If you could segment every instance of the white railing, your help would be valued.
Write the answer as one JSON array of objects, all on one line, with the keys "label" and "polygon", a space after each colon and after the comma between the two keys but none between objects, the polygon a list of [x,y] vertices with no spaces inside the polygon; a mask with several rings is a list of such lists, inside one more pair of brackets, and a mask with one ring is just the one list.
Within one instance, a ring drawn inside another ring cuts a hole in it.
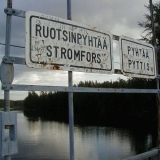
[{"label": "white railing", "polygon": [[158,149],[153,149],[153,150],[146,152],[145,152],[141,154],[139,154],[135,156],[125,159],[122,160],[160,160],[160,150]]}]

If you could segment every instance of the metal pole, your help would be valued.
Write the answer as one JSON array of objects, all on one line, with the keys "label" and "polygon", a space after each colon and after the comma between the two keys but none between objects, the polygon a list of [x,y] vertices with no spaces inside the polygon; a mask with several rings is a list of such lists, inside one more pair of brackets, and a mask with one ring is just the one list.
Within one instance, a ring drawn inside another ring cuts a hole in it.
[{"label": "metal pole", "polygon": [[70,20],[71,20],[71,0],[67,0],[67,19]]},{"label": "metal pole", "polygon": [[[73,92],[69,92],[68,94],[68,98],[69,112],[69,136],[70,138],[69,137],[70,143],[70,160],[74,160],[74,117],[73,102]],[[67,19],[70,20],[71,20],[71,0],[67,0]],[[73,86],[73,80],[72,71],[68,71],[68,86],[71,87]]]},{"label": "metal pole", "polygon": [[[6,20],[6,29],[5,44],[5,56],[10,56],[10,49],[11,33],[11,21],[12,17],[11,15],[7,15]],[[5,100],[4,109],[6,111],[10,111],[10,100],[9,91],[4,91],[4,102]],[[12,0],[7,0],[7,8],[12,8]]]},{"label": "metal pole", "polygon": [[152,0],[148,0],[150,1],[150,10],[151,16],[152,30],[152,40],[153,42],[152,41],[153,46],[156,46],[156,37],[154,23],[153,11],[153,7]]},{"label": "metal pole", "polygon": [[[156,36],[154,24],[153,10],[153,7],[152,0],[148,0],[150,1],[150,10],[151,16],[152,30],[152,35],[153,33],[152,38],[152,43],[155,48],[156,46]],[[156,66],[156,73],[158,76],[158,63],[157,52],[155,49]],[[156,83],[157,81],[157,89],[159,89],[159,80],[158,77]],[[156,95],[159,97],[159,94]]]},{"label": "metal pole", "polygon": [[[6,29],[5,44],[5,56],[10,56],[10,49],[11,33],[11,22],[12,16],[7,14],[6,19]],[[10,95],[9,91],[4,91],[4,111],[10,111]],[[12,0],[7,0],[7,8],[12,8]],[[11,160],[11,156],[5,156],[5,160]]]},{"label": "metal pole", "polygon": [[[68,98],[69,104],[68,102],[69,108],[69,133],[70,137],[69,135],[70,139],[70,160],[74,160],[74,118],[73,103],[73,92],[69,92],[68,94]],[[72,71],[69,71],[68,74],[68,83],[69,87],[72,87]]]},{"label": "metal pole", "polygon": [[[153,33],[152,38],[152,43],[155,48],[156,46],[156,36],[154,24],[153,9],[153,7],[152,0],[149,0],[150,6],[151,21],[152,25],[152,35]],[[158,117],[158,145],[160,148],[160,100],[159,93],[156,94],[157,99],[157,103]],[[156,75],[158,75],[158,64],[157,51],[155,50],[156,65]],[[156,85],[158,90],[159,90],[159,80],[157,77],[156,81]]]}]

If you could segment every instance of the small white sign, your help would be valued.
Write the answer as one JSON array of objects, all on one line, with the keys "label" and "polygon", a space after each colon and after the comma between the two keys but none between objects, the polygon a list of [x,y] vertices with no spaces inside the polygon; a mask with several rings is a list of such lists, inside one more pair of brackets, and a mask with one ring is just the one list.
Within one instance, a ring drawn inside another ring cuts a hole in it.
[{"label": "small white sign", "polygon": [[113,58],[112,54],[113,50],[112,34],[97,28],[86,25],[79,24],[79,23],[52,16],[30,11],[26,12],[26,49],[25,53],[26,59],[26,63],[28,67],[37,68],[41,68],[57,70],[77,71],[98,73],[111,74],[114,72],[113,65]]},{"label": "small white sign", "polygon": [[127,37],[121,36],[119,41],[120,43],[120,52],[121,58],[120,56],[121,62],[121,70],[125,76],[143,78],[147,78],[154,79],[156,76],[156,69],[155,54],[154,47],[151,45],[150,44],[141,42],[137,40],[133,40],[133,39]]}]

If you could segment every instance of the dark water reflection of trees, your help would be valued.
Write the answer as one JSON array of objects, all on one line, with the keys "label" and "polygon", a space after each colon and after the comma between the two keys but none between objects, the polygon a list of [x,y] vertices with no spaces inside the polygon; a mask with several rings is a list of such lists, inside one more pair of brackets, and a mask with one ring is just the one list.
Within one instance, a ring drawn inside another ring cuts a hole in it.
[{"label": "dark water reflection of trees", "polygon": [[[123,144],[126,140],[130,145],[130,149],[131,151],[136,153],[137,154],[142,153],[156,147],[157,143],[157,128],[151,127],[147,128],[145,127],[141,127],[138,123],[136,128],[135,124],[133,128],[132,124],[124,126],[120,125],[116,125],[114,121],[114,123],[108,122],[110,123],[101,123],[99,124],[95,122],[96,118],[92,122],[90,121],[86,121],[87,117],[80,117],[78,116],[74,119],[76,119],[75,127],[78,127],[78,129],[81,133],[83,138],[84,138],[90,135],[98,137],[103,135],[105,137],[112,139],[116,137],[121,137],[121,138],[117,140],[122,142]],[[24,112],[24,114],[28,119],[28,120],[32,122],[37,121],[49,122],[47,121],[54,122],[63,123],[67,125],[68,125],[68,115],[64,116],[63,118],[53,114],[53,116],[49,117],[36,117],[36,115],[34,112],[28,113],[30,112]],[[112,121],[109,119],[107,119],[107,121]]]}]

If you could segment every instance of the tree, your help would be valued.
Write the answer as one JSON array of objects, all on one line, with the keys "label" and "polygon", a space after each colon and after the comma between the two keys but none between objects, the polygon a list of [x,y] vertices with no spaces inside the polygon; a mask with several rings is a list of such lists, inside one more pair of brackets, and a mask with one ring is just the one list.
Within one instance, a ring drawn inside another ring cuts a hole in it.
[{"label": "tree", "polygon": [[[146,20],[145,22],[139,22],[138,24],[139,26],[144,28],[145,30],[142,32],[146,34],[145,35],[141,35],[141,39],[139,39],[147,42],[151,44],[153,44],[152,28],[151,17],[151,15],[149,14],[145,14],[144,16]],[[155,34],[156,41],[156,45],[160,50],[160,2],[156,2],[158,3],[153,4],[153,16],[154,20]],[[158,51],[157,54],[158,66],[158,70],[160,70],[160,51]],[[150,14],[150,5],[146,6],[145,6],[149,12]]]},{"label": "tree", "polygon": [[[145,14],[144,16],[146,20],[145,22],[138,22],[138,24],[141,28],[142,27],[146,29],[143,31],[143,33],[148,32],[144,35],[145,36],[141,35],[142,38],[140,39],[149,43],[153,44],[152,30],[151,15],[149,14]],[[153,4],[153,12],[154,24],[155,28],[156,44],[159,48],[160,46],[160,2],[155,3],[157,4]],[[146,9],[150,11],[150,5],[144,7],[148,8]]]},{"label": "tree", "polygon": [[28,109],[32,110],[36,110],[39,106],[39,97],[37,93],[33,91],[32,92],[28,92],[28,96],[24,99],[24,105],[25,109],[30,110]]}]

